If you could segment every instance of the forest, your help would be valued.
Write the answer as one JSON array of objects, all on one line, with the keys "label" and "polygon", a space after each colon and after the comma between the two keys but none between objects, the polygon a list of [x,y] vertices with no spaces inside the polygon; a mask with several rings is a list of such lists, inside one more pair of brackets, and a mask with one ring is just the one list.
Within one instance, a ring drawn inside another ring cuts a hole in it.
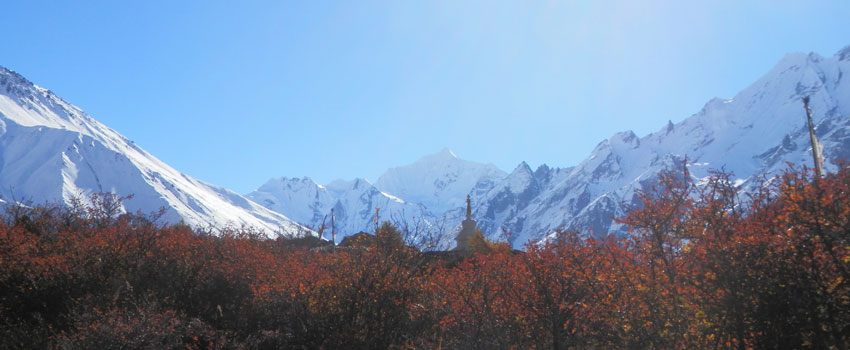
[{"label": "forest", "polygon": [[845,164],[821,179],[806,169],[791,168],[745,195],[734,185],[731,174],[717,172],[697,183],[684,166],[663,172],[654,185],[641,191],[630,215],[616,219],[630,228],[627,236],[600,238],[585,232],[558,232],[545,241],[516,252],[501,244],[478,244],[468,253],[426,252],[405,244],[405,229],[386,223],[377,226],[371,243],[333,249],[316,249],[297,239],[270,239],[252,230],[234,229],[211,235],[185,225],[160,224],[156,214],[120,214],[121,198],[106,194],[92,196],[93,205],[7,205],[0,227],[0,349],[24,349],[847,349],[850,344],[850,168]]}]

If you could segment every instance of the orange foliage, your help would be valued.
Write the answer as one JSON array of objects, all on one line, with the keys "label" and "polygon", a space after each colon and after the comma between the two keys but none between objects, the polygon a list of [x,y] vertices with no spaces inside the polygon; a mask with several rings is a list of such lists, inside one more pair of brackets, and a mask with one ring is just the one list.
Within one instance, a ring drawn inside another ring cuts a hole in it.
[{"label": "orange foliage", "polygon": [[559,232],[546,242],[528,246],[523,253],[501,246],[476,252],[420,252],[405,245],[397,229],[389,224],[378,225],[370,243],[345,247],[311,249],[309,244],[266,239],[253,232],[226,230],[216,235],[202,234],[184,225],[157,225],[156,218],[116,212],[118,198],[100,195],[94,208],[10,207],[0,225],[0,348],[68,348],[126,346],[146,348],[477,349],[733,349],[782,348],[847,349],[850,341],[850,172],[845,166],[839,172],[813,182],[809,173],[789,171],[759,192],[741,196],[728,174],[715,173],[705,185],[696,186],[686,171],[664,173],[656,185],[639,194],[640,206],[619,221],[633,228],[629,238],[590,239],[574,232]]}]

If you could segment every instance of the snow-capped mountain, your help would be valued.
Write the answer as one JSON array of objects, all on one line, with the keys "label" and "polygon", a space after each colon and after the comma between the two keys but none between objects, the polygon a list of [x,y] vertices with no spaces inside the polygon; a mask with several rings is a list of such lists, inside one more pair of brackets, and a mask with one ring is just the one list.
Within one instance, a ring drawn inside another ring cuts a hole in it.
[{"label": "snow-capped mountain", "polygon": [[171,222],[182,222],[202,228],[222,228],[226,226],[245,226],[263,230],[267,235],[304,233],[305,228],[279,213],[267,209],[230,190],[202,182],[173,169],[126,138],[45,89],[35,85],[13,71],[0,67],[0,196],[7,201],[11,199],[31,201],[36,204],[47,202],[68,202],[76,196],[85,200],[93,192],[111,192],[122,196],[133,195],[133,198],[124,202],[124,210],[150,212],[166,207],[165,219]]},{"label": "snow-capped mountain", "polygon": [[376,181],[375,186],[381,190],[408,201],[425,205],[435,215],[440,215],[449,210],[464,206],[466,195],[475,187],[487,188],[506,175],[503,171],[492,164],[485,164],[459,159],[451,150],[447,148],[435,154],[426,156],[409,165],[389,169]]},{"label": "snow-capped mountain", "polygon": [[[511,242],[515,248],[521,248],[528,242],[538,241],[557,229],[575,229],[596,234],[623,234],[623,230],[612,218],[624,216],[629,205],[635,204],[635,192],[656,181],[659,171],[679,166],[686,160],[691,174],[698,180],[709,175],[709,170],[720,169],[733,172],[742,189],[757,185],[756,178],[777,173],[787,167],[786,162],[811,166],[811,150],[801,97],[810,96],[818,136],[825,150],[828,170],[835,170],[834,162],[850,156],[850,80],[844,75],[850,72],[850,45],[831,57],[825,58],[815,54],[789,54],[764,76],[730,99],[712,99],[697,113],[678,123],[670,122],[655,132],[640,138],[631,131],[620,132],[601,142],[584,161],[574,167],[554,168],[543,165],[534,170],[523,161],[508,175],[494,166],[458,159],[449,149],[424,157],[413,164],[388,170],[367,192],[375,195],[362,196],[363,190],[353,190],[348,186],[320,186],[307,179],[272,181],[250,196],[270,208],[312,225],[333,206],[340,212],[371,213],[376,207],[413,212],[409,206],[418,204],[425,207],[415,213],[446,226],[456,226],[462,220],[466,194],[472,195],[473,215],[489,239]],[[349,234],[362,229],[365,216],[360,215],[349,229]],[[383,204],[377,206],[374,197],[385,198]],[[343,203],[339,198],[361,198]]]},{"label": "snow-capped mountain", "polygon": [[618,133],[598,145],[588,158],[575,167],[566,169],[549,169],[543,166],[539,171],[553,175],[538,177],[522,164],[509,176],[486,193],[473,199],[478,203],[474,212],[492,238],[502,238],[501,230],[511,232],[509,239],[515,247],[521,247],[526,241],[537,241],[556,228],[576,229],[598,233],[619,232],[620,228],[611,218],[624,215],[624,204],[633,203],[635,191],[656,180],[658,171],[678,165],[686,158],[691,175],[698,179],[707,176],[710,169],[723,169],[733,172],[743,189],[755,183],[754,178],[774,174],[786,167],[786,162],[812,167],[811,150],[801,98],[810,95],[816,128],[816,133],[824,147],[828,170],[836,168],[832,163],[850,156],[850,81],[845,75],[850,72],[850,46],[828,59],[814,54],[788,54],[771,71],[731,99],[712,99],[697,113],[679,123],[670,123],[656,132],[640,138],[630,131]]},{"label": "snow-capped mountain", "polygon": [[271,180],[246,196],[270,209],[283,214],[303,224],[316,229],[325,223],[325,237],[329,239],[330,211],[334,209],[338,242],[344,237],[361,231],[370,232],[374,231],[376,208],[380,208],[380,221],[390,221],[402,226],[402,229],[414,232],[412,239],[424,244],[431,244],[447,247],[452,244],[451,236],[461,217],[466,195],[473,189],[478,189],[483,193],[507,175],[494,165],[473,162],[460,159],[447,148],[437,153],[425,156],[410,165],[389,169],[373,186],[368,180],[360,179],[349,181],[338,180],[323,186],[308,178],[280,178]]},{"label": "snow-capped mountain", "polygon": [[[406,166],[388,170],[374,185],[384,193],[405,202],[423,204],[432,215],[448,225],[459,224],[462,218],[465,195],[472,194],[473,215],[484,232],[493,240],[508,241],[520,249],[527,242],[540,240],[558,228],[579,230],[596,234],[620,234],[624,231],[612,218],[624,216],[628,206],[634,204],[636,191],[655,181],[660,170],[680,166],[686,158],[691,175],[698,179],[706,177],[710,169],[722,169],[733,172],[743,190],[757,184],[756,178],[777,173],[786,167],[786,162],[811,166],[811,151],[801,97],[810,96],[818,136],[825,150],[828,170],[835,170],[833,163],[850,155],[850,78],[850,46],[827,58],[812,54],[789,54],[764,76],[731,99],[712,99],[697,113],[678,123],[671,122],[649,135],[639,137],[630,131],[620,132],[601,142],[585,160],[573,167],[553,168],[543,165],[533,170],[523,161],[508,175],[494,166],[460,160],[447,149]],[[268,207],[290,216],[303,208],[304,199],[286,199],[290,194],[279,188],[276,205]],[[375,210],[365,208],[362,202],[349,202],[356,204],[349,211]],[[317,215],[308,213],[303,217],[311,217],[314,223]],[[287,207],[286,200],[301,209]]]},{"label": "snow-capped mountain", "polygon": [[398,222],[427,224],[432,220],[423,205],[406,202],[392,195],[382,192],[365,179],[357,179],[350,181],[337,180],[325,186],[315,183],[312,179],[305,177],[301,179],[295,178],[285,178],[273,179],[246,196],[272,210],[286,215],[296,221],[317,230],[324,223],[326,227],[324,234],[325,238],[330,238],[331,210],[333,208],[338,242],[345,236],[362,231],[371,232],[375,229],[376,208],[380,208],[377,214],[382,222],[386,220]]}]

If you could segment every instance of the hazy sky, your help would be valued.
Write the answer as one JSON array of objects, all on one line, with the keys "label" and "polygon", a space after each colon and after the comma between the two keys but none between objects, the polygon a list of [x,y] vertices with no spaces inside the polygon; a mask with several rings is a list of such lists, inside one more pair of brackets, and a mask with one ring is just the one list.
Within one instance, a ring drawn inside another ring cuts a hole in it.
[{"label": "hazy sky", "polygon": [[461,158],[492,163],[509,172],[523,159],[531,165],[572,166],[585,158],[597,143],[616,132],[631,129],[641,136],[696,113],[711,97],[730,97],[764,74],[787,52],[816,52],[828,57],[850,43],[850,1],[465,1],[202,1],[6,1],[0,4],[0,63],[55,93],[131,139],[167,163],[192,176],[245,193],[274,177],[311,177],[323,184],[337,178],[364,177],[374,181],[387,167],[405,165],[448,146]]}]

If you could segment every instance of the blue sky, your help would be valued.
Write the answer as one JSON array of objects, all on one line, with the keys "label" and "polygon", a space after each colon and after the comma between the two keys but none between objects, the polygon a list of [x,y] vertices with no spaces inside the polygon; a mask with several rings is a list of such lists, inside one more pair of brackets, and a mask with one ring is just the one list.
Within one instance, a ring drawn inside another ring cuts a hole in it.
[{"label": "blue sky", "polygon": [[532,165],[571,166],[585,158],[597,143],[618,131],[633,130],[641,136],[695,113],[712,97],[730,97],[766,72],[787,52],[814,52],[829,56],[850,43],[850,1],[444,1],[10,1],[2,4],[0,63],[73,103],[176,168],[195,177],[245,193],[274,177],[311,177],[323,184],[337,178],[364,177],[374,181],[387,167],[403,165],[448,146],[463,159],[493,163],[509,172],[522,160]]}]

